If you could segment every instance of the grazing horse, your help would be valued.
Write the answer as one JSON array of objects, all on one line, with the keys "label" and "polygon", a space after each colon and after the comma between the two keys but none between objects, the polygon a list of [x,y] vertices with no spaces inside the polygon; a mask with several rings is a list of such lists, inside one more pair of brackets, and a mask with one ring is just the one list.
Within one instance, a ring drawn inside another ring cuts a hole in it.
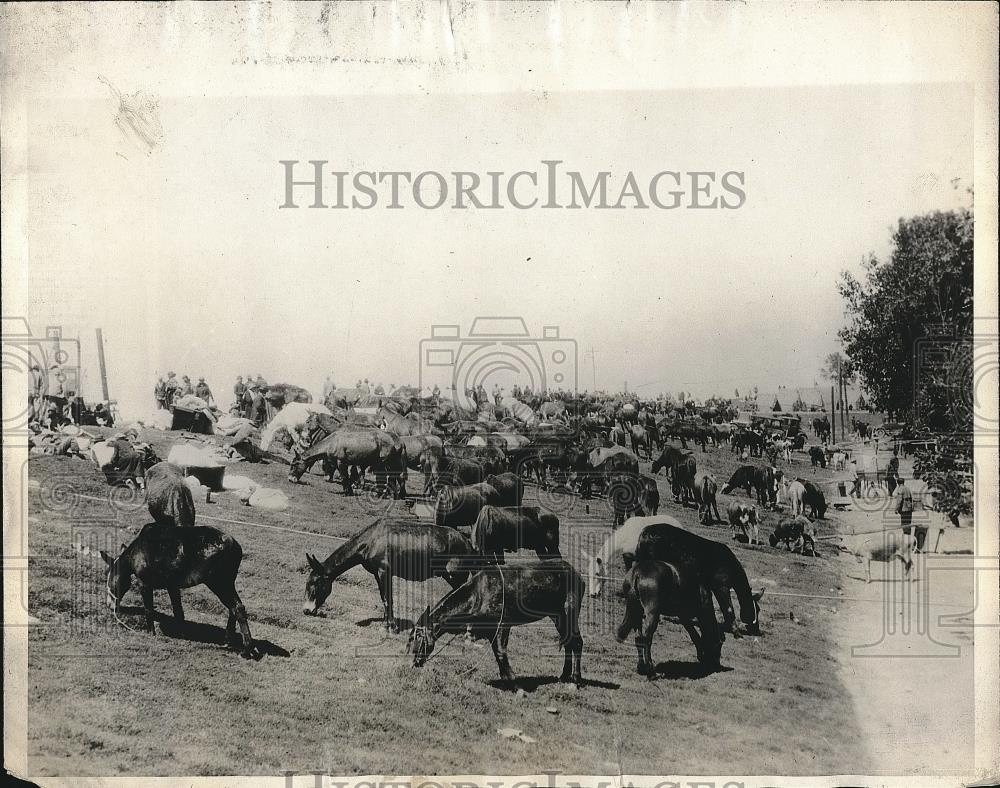
[{"label": "grazing horse", "polygon": [[184,475],[180,467],[168,462],[159,462],[147,470],[145,474],[146,503],[151,515],[156,523],[160,525],[193,526],[195,522],[195,507],[191,490],[184,481]]},{"label": "grazing horse", "polygon": [[737,528],[746,539],[748,544],[760,544],[759,525],[759,517],[756,507],[752,505],[739,503],[734,501],[727,506],[727,515],[732,530],[733,538],[737,539]]},{"label": "grazing horse", "polygon": [[355,431],[337,431],[320,440],[294,459],[290,467],[288,481],[295,483],[318,461],[322,461],[330,481],[335,467],[339,471],[346,496],[353,496],[351,465],[363,470],[370,468],[387,478],[387,489],[393,490],[397,498],[405,498],[405,484],[403,476],[407,463],[406,449],[398,438],[382,430],[374,429]]},{"label": "grazing horse", "polygon": [[735,591],[739,602],[740,618],[748,634],[759,635],[759,601],[764,591],[753,594],[744,568],[728,546],[697,535],[664,520],[646,525],[641,532],[635,552],[635,560],[657,560],[677,564],[684,570],[693,572],[700,582],[710,588],[723,615],[725,630],[739,636],[739,632],[734,628],[735,617],[730,590]]},{"label": "grazing horse", "polygon": [[482,508],[472,529],[472,541],[479,553],[493,559],[493,563],[504,564],[504,552],[515,552],[522,549],[533,549],[540,558],[559,556],[559,520],[557,516],[543,512],[537,507],[521,507],[509,509],[488,505]]},{"label": "grazing horse", "polygon": [[696,461],[691,453],[682,451],[672,446],[666,446],[658,458],[651,464],[651,471],[655,476],[661,468],[666,468],[671,481],[672,493],[675,500],[686,504],[690,501],[695,499],[695,478],[697,471]]},{"label": "grazing horse", "polygon": [[635,553],[641,533],[647,525],[654,523],[669,522],[681,528],[679,521],[667,515],[633,516],[627,519],[622,527],[612,532],[605,541],[600,551],[595,555],[582,551],[588,562],[588,571],[589,595],[594,598],[601,594],[605,580],[609,579],[609,568],[615,554]]},{"label": "grazing horse", "polygon": [[154,633],[154,589],[168,589],[175,619],[184,621],[180,589],[204,584],[216,595],[229,612],[226,631],[228,645],[236,646],[235,626],[238,622],[242,638],[241,656],[248,658],[256,655],[244,607],[235,587],[235,581],[243,555],[241,546],[235,539],[214,528],[205,526],[177,528],[162,528],[155,524],[147,524],[130,544],[114,559],[103,550],[99,553],[107,566],[106,584],[108,602],[117,615],[120,602],[130,587],[133,575],[139,580],[145,611],[145,630]]},{"label": "grazing horse", "polygon": [[360,565],[376,578],[384,609],[386,628],[393,633],[400,631],[394,615],[392,577],[413,581],[425,581],[433,577],[441,577],[455,589],[468,579],[468,564],[474,561],[475,552],[471,542],[454,529],[429,525],[411,520],[380,518],[338,548],[321,563],[313,554],[305,554],[311,571],[306,584],[303,614],[316,615],[331,593],[334,580],[352,568]]},{"label": "grazing horse", "polygon": [[498,566],[489,566],[478,572],[466,583],[447,594],[431,609],[425,611],[412,632],[408,646],[414,653],[413,665],[418,668],[427,662],[437,641],[445,632],[462,633],[471,625],[473,633],[490,640],[502,680],[512,688],[515,680],[506,652],[511,628],[549,618],[555,623],[565,658],[560,681],[582,685],[581,664],[583,640],[579,630],[579,615],[585,590],[584,581],[571,565],[558,558]]},{"label": "grazing horse", "polygon": [[798,477],[796,481],[802,484],[804,488],[803,501],[805,507],[808,507],[810,516],[821,520],[824,519],[827,506],[825,496],[821,490],[812,482]]},{"label": "grazing horse", "polygon": [[827,465],[826,453],[822,447],[816,446],[811,446],[808,451],[812,467],[816,467],[818,465],[825,469]]},{"label": "grazing horse", "polygon": [[737,488],[743,488],[749,496],[752,488],[755,492],[758,504],[765,507],[776,502],[777,496],[777,482],[776,469],[769,466],[757,466],[745,465],[740,467],[735,471],[722,491],[723,494],[729,494]]},{"label": "grazing horse", "polygon": [[675,617],[685,628],[696,648],[699,663],[710,669],[719,669],[723,637],[716,619],[711,593],[692,572],[684,570],[682,565],[656,560],[629,561],[630,555],[626,560],[628,571],[622,588],[626,599],[624,618],[616,633],[616,639],[622,643],[632,631],[636,632],[635,643],[638,655],[637,673],[651,679],[655,678],[655,668],[651,656],[651,644],[661,616]]}]

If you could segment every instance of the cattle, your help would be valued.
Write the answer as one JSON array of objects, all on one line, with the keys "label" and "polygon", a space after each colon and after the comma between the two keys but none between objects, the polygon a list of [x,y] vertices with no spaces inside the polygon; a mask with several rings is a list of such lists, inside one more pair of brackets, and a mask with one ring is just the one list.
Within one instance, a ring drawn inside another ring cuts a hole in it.
[{"label": "cattle", "polygon": [[741,620],[750,634],[759,634],[759,601],[761,594],[753,594],[744,568],[728,546],[692,533],[668,522],[653,522],[642,530],[635,551],[635,561],[649,560],[662,561],[674,564],[711,589],[723,615],[726,630],[736,634],[734,613],[730,591],[735,591],[739,601]]},{"label": "cattle", "polygon": [[182,469],[177,465],[167,462],[159,462],[148,469],[144,476],[146,502],[151,515],[158,525],[191,527],[195,525],[195,507],[191,490],[185,483]]},{"label": "cattle", "polygon": [[749,496],[752,488],[755,492],[758,504],[765,508],[775,503],[777,499],[778,477],[776,469],[769,466],[758,466],[744,465],[736,470],[722,491],[723,494],[730,494],[734,489],[743,488]]},{"label": "cattle", "polygon": [[714,476],[710,474],[704,474],[698,480],[695,490],[695,498],[699,507],[699,522],[708,525],[713,525],[713,510],[715,519],[722,523],[717,504],[717,497],[718,485]]},{"label": "cattle", "polygon": [[733,538],[738,540],[737,529],[739,529],[741,535],[746,539],[748,544],[760,544],[759,525],[760,519],[756,507],[750,504],[744,504],[733,501],[727,507],[727,517],[731,527]]},{"label": "cattle", "polygon": [[827,465],[826,453],[822,447],[816,446],[811,446],[808,451],[812,467],[820,466],[820,467],[825,469]]},{"label": "cattle", "polygon": [[538,507],[503,508],[486,504],[480,511],[473,527],[471,538],[478,552],[499,564],[504,563],[504,552],[515,552],[522,549],[534,550],[539,557],[559,557],[559,519],[554,515],[542,512]]},{"label": "cattle", "polygon": [[695,479],[697,471],[696,462],[690,452],[683,452],[672,446],[666,446],[658,458],[651,464],[651,473],[656,474],[661,468],[665,468],[671,481],[672,493],[675,501],[679,501],[684,504],[695,500]]},{"label": "cattle", "polygon": [[791,551],[793,543],[797,546],[800,554],[804,554],[807,543],[811,554],[815,554],[815,527],[809,519],[800,514],[794,516],[781,518],[769,538],[770,547],[776,547],[779,542],[784,542],[787,550]]},{"label": "cattle", "polygon": [[832,459],[834,470],[841,471],[846,470],[847,455],[843,452],[838,451],[833,453]]},{"label": "cattle", "polygon": [[871,583],[871,561],[891,563],[898,558],[905,569],[905,578],[912,581],[913,552],[915,548],[915,537],[907,534],[886,531],[879,534],[864,536],[841,536],[838,548],[855,556],[857,561],[866,565],[866,583]]}]

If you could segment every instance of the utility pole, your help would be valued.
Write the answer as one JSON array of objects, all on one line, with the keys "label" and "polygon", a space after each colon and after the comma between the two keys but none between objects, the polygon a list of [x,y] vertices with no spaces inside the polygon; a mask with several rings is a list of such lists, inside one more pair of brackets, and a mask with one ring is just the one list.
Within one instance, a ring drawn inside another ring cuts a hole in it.
[{"label": "utility pole", "polygon": [[831,384],[831,411],[832,409],[831,417],[831,442],[835,444],[836,442],[836,421],[837,415],[835,405],[834,388]]},{"label": "utility pole", "polygon": [[110,400],[108,388],[102,329],[97,327],[96,332],[96,338],[98,353],[99,368],[102,388],[103,401],[107,402]]}]

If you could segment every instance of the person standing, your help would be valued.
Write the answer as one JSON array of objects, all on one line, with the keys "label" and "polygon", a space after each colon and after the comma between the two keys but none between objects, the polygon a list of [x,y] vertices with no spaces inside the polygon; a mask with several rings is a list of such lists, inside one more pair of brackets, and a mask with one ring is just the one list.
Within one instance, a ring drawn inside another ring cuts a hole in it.
[{"label": "person standing", "polygon": [[164,376],[160,376],[157,381],[154,387],[154,397],[157,403],[158,409],[165,409],[166,407],[165,398],[166,392]]},{"label": "person standing", "polygon": [[233,389],[234,399],[238,411],[242,406],[242,402],[243,394],[246,388],[242,376],[237,376]]},{"label": "person standing", "polygon": [[[911,531],[913,507],[913,499],[912,492],[906,484],[904,478],[900,477],[895,492],[897,499],[895,511],[900,517],[900,525],[904,534],[910,535]],[[918,544],[918,550],[922,546]]]},{"label": "person standing", "polygon": [[327,376],[322,388],[323,396],[323,402],[325,403],[327,399],[331,396],[336,389],[332,374]]},{"label": "person standing", "polygon": [[898,456],[894,455],[889,461],[886,473],[886,480],[888,491],[890,497],[893,495],[898,483],[897,481],[899,473],[899,463]]},{"label": "person standing", "polygon": [[207,405],[212,405],[213,396],[211,391],[206,382],[204,377],[199,377],[198,382],[194,390],[195,395],[206,402]]}]

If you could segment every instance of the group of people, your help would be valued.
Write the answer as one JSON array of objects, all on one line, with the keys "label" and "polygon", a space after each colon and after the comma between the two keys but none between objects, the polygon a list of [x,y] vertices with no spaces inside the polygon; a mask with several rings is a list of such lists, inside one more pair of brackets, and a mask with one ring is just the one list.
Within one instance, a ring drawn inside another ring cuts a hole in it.
[{"label": "group of people", "polygon": [[199,377],[196,384],[192,384],[190,377],[185,375],[178,379],[176,373],[171,371],[159,378],[154,388],[154,396],[160,409],[169,409],[180,399],[185,396],[194,396],[200,398],[209,406],[214,404],[212,392],[204,377]]},{"label": "group of people", "polygon": [[59,364],[52,364],[47,370],[38,364],[33,364],[30,369],[30,379],[28,397],[28,423],[36,434],[44,430],[55,430],[67,424],[84,425],[109,426],[113,423],[110,403],[102,402],[96,404],[92,410],[86,406],[83,399],[72,386],[71,378]]},{"label": "group of people", "polygon": [[231,413],[248,419],[255,425],[259,427],[266,423],[269,417],[268,403],[266,397],[268,386],[267,381],[259,374],[255,377],[248,374],[244,380],[243,376],[237,376],[233,389],[234,398]]}]

